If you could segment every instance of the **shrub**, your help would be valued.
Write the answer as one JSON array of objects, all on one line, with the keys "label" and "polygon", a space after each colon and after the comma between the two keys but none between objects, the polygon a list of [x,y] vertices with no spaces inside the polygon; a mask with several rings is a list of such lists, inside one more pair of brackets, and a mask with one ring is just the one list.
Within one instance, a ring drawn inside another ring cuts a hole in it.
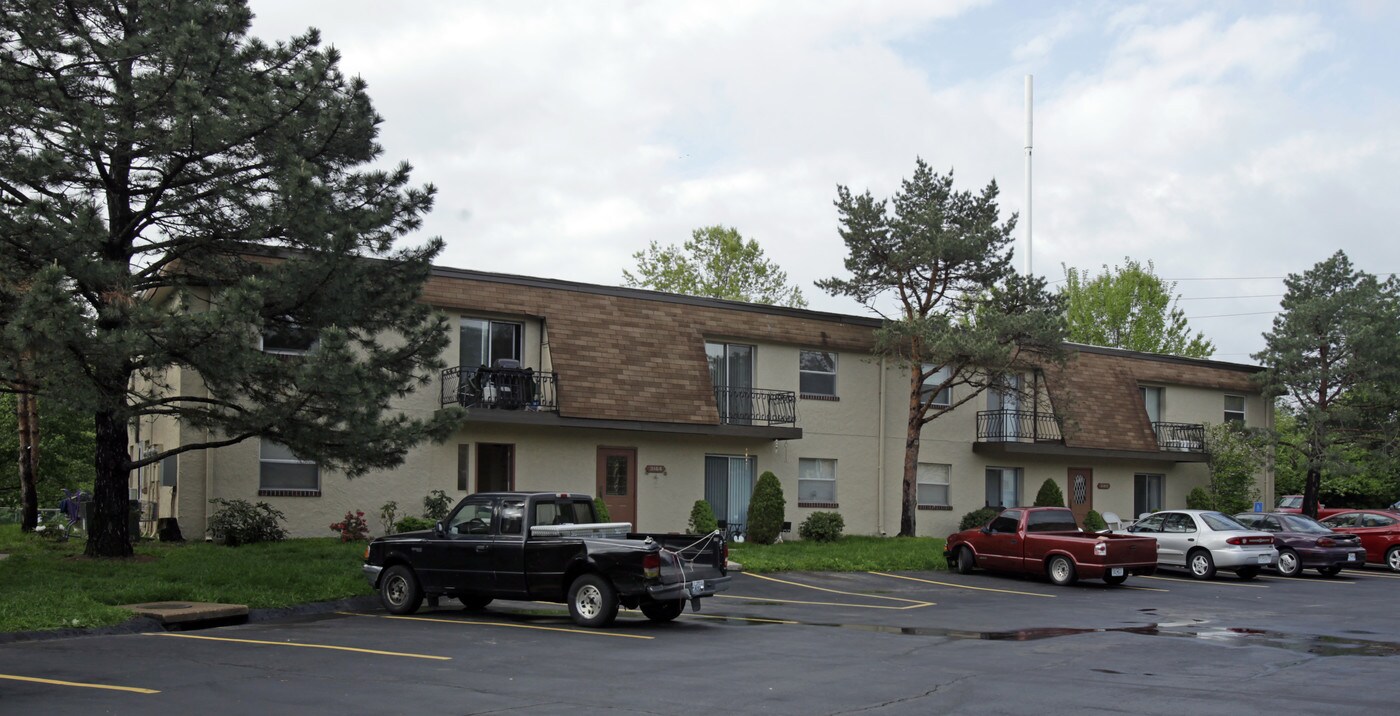
[{"label": "shrub", "polygon": [[423,516],[431,522],[435,522],[444,519],[452,507],[452,499],[443,490],[433,490],[423,499],[424,509]]},{"label": "shrub", "polygon": [[1066,506],[1063,494],[1057,483],[1054,479],[1046,479],[1040,488],[1033,504],[1037,507],[1064,507]]},{"label": "shrub", "polygon": [[779,536],[784,520],[785,500],[779,480],[772,471],[765,471],[759,478],[751,497],[747,515],[746,538],[758,544],[773,544]]},{"label": "shrub", "polygon": [[959,531],[963,530],[979,528],[990,522],[1000,512],[999,508],[985,507],[970,512],[964,515],[961,520],[959,526]]},{"label": "shrub", "polygon": [[227,500],[219,497],[209,500],[219,508],[209,520],[208,533],[228,546],[285,540],[288,535],[281,525],[286,516],[265,502],[259,502],[255,505],[241,499]]},{"label": "shrub", "polygon": [[406,532],[432,529],[436,522],[426,518],[414,516],[405,516],[397,521],[394,525],[394,532]]},{"label": "shrub", "polygon": [[844,528],[844,520],[840,513],[827,511],[819,511],[811,514],[799,525],[799,534],[802,539],[817,542],[833,542],[841,538]]},{"label": "shrub", "polygon": [[1188,494],[1186,499],[1187,509],[1193,509],[1209,510],[1214,509],[1214,502],[1209,492],[1204,488],[1199,486],[1192,489]]},{"label": "shrub", "polygon": [[342,542],[367,540],[369,530],[362,511],[347,511],[344,518],[341,522],[330,524],[330,529],[339,533]]},{"label": "shrub", "polygon": [[1107,529],[1107,524],[1100,513],[1091,509],[1085,516],[1083,523],[1083,530],[1091,532],[1095,532]]},{"label": "shrub", "polygon": [[695,502],[690,515],[689,530],[691,534],[709,534],[718,529],[718,524],[712,508],[707,500],[702,499]]},{"label": "shrub", "polygon": [[603,499],[599,497],[594,497],[595,518],[601,523],[606,523],[611,522],[610,513]]},{"label": "shrub", "polygon": [[380,514],[381,524],[386,535],[393,533],[397,515],[398,506],[396,501],[389,501],[382,506]]}]

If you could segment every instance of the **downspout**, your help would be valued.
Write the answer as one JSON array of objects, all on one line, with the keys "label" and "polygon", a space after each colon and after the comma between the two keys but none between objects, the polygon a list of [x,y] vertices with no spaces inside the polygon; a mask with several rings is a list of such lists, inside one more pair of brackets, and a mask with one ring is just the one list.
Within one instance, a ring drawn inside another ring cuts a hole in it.
[{"label": "downspout", "polygon": [[878,401],[877,436],[877,533],[882,536],[886,533],[883,528],[884,520],[884,495],[885,473],[884,461],[885,423],[885,393],[884,384],[886,377],[886,358],[882,356],[880,362],[880,373],[877,383]]},{"label": "downspout", "polygon": [[[212,498],[213,478],[212,466],[214,455],[214,449],[205,448],[203,451],[205,460],[205,473],[203,503],[204,521],[202,535],[208,535],[208,529],[211,515],[210,508]],[[206,426],[204,443],[210,442],[210,428]]]}]

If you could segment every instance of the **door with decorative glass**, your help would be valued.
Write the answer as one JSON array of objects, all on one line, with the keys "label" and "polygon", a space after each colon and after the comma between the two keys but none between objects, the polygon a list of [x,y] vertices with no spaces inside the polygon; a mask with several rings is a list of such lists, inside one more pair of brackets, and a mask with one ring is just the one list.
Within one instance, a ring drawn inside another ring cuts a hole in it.
[{"label": "door with decorative glass", "polygon": [[637,485],[636,458],[636,450],[631,448],[609,448],[599,447],[597,453],[597,495],[602,499],[608,510],[610,521],[631,523],[636,528],[637,509],[636,490]]}]

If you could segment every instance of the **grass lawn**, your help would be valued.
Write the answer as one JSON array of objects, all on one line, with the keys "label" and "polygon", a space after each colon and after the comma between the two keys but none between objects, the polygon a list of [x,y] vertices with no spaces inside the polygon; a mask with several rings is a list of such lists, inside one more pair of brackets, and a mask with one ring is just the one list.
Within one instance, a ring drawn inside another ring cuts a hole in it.
[{"label": "grass lawn", "polygon": [[947,570],[943,554],[945,540],[941,538],[923,538],[846,536],[833,543],[794,541],[771,545],[748,543],[730,545],[730,559],[743,565],[745,571],[758,572],[799,571],[866,571]]},{"label": "grass lawn", "polygon": [[128,560],[98,560],[83,558],[83,539],[55,542],[20,533],[18,525],[0,523],[0,553],[9,553],[9,559],[0,560],[0,631],[22,631],[115,625],[130,619],[132,614],[113,605],[176,600],[245,604],[251,608],[271,608],[371,594],[360,569],[365,542],[342,543],[336,538],[300,539],[232,548],[201,542],[175,543],[141,542],[135,546],[136,557]]}]

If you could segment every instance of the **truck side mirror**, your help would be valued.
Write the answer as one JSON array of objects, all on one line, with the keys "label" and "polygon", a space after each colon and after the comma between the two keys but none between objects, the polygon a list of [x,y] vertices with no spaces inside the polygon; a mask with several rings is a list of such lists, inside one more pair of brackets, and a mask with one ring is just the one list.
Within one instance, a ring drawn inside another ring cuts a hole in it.
[{"label": "truck side mirror", "polygon": [[436,537],[442,537],[446,534],[445,526],[443,521],[437,521],[434,526],[434,533]]}]

